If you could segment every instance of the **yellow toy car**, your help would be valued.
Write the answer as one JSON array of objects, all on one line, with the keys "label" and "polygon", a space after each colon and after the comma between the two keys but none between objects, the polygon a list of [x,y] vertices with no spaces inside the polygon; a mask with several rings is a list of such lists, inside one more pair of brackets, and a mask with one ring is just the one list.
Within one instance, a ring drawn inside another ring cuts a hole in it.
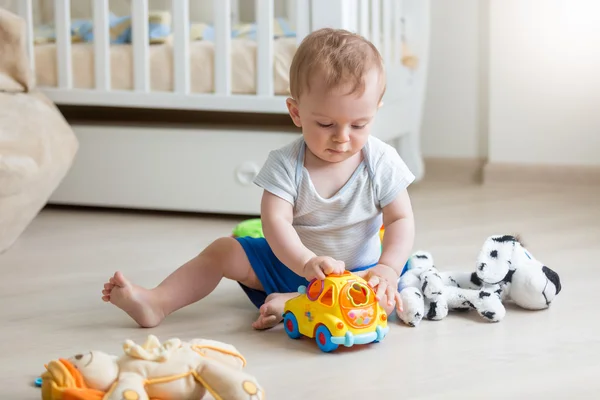
[{"label": "yellow toy car", "polygon": [[346,270],[343,274],[334,274],[327,276],[325,280],[312,280],[307,287],[303,286],[299,288],[300,295],[286,302],[284,310],[284,329],[290,338],[297,339],[303,336],[315,339],[318,346],[323,352],[330,352],[335,350],[341,345],[348,347],[358,344],[363,344],[381,341],[387,334],[389,330],[386,313],[375,297],[375,293],[365,280]]}]

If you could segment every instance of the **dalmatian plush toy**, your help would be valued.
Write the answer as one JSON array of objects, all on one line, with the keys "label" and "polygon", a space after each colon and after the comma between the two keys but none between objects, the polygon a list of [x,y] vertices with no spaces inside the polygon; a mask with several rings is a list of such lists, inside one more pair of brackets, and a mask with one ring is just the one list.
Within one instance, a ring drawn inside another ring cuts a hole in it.
[{"label": "dalmatian plush toy", "polygon": [[524,309],[539,310],[547,308],[562,288],[558,274],[534,258],[523,246],[519,239],[510,235],[495,235],[487,238],[477,258],[476,272],[462,272],[458,271],[442,272],[435,269],[432,254],[421,251],[414,253],[409,261],[410,268],[399,280],[398,287],[403,303],[403,310],[397,314],[401,321],[410,326],[417,326],[423,318],[430,320],[440,320],[446,317],[449,310],[464,310],[475,309],[481,317],[494,323],[502,320],[506,312],[503,302],[511,301]]},{"label": "dalmatian plush toy", "polygon": [[496,287],[483,287],[472,282],[470,273],[439,272],[434,266],[432,255],[427,252],[419,251],[412,256],[410,263],[411,267],[399,280],[399,289],[403,304],[403,310],[398,312],[399,319],[409,326],[417,326],[423,318],[430,320],[440,320],[446,317],[450,310],[461,311],[476,310],[480,316],[487,320],[495,322],[501,320],[506,312]]}]

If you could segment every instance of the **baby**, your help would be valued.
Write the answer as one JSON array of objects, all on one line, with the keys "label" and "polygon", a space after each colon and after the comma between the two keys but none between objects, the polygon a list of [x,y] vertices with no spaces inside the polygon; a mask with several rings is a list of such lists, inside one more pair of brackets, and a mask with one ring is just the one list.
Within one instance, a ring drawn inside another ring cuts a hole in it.
[{"label": "baby", "polygon": [[[252,326],[257,329],[267,329],[281,322],[285,301],[297,295],[297,288],[314,278],[323,280],[327,274],[349,270],[364,278],[374,289],[378,299],[388,314],[401,305],[397,289],[397,281],[412,249],[414,238],[414,220],[407,188],[415,178],[393,147],[371,135],[371,130],[386,87],[384,66],[378,50],[362,37],[343,30],[321,29],[307,36],[297,50],[290,68],[290,96],[286,105],[294,124],[302,129],[302,137],[286,146],[271,153],[254,182],[264,190],[261,205],[261,217],[265,238],[219,238],[194,258],[175,271],[154,289],[146,289],[132,284],[119,271],[104,285],[103,298],[125,311],[142,327],[155,327],[170,313],[204,298],[215,289],[223,277],[237,281],[259,310],[259,316]],[[382,247],[378,232],[382,223],[386,228]]]}]

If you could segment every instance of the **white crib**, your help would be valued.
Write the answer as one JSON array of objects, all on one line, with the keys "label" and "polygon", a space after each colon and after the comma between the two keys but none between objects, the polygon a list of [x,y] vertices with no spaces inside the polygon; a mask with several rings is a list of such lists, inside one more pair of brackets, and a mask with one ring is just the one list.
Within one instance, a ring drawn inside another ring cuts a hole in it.
[{"label": "white crib", "polygon": [[[154,9],[148,0],[129,0],[130,19],[113,24],[115,16],[109,10],[109,0],[93,0],[87,28],[93,28],[93,40],[72,40],[73,28],[82,21],[71,19],[72,3],[68,0],[53,0],[54,39],[41,42],[34,23],[34,9],[40,1],[19,0],[20,13],[27,20],[28,50],[39,88],[63,109],[82,110],[91,118],[70,121],[80,141],[80,150],[72,169],[49,202],[59,204],[253,215],[259,214],[261,190],[251,183],[270,151],[296,139],[300,132],[289,123],[261,124],[261,119],[279,115],[286,121],[287,72],[296,46],[310,32],[326,25],[360,32],[379,48],[385,60],[388,76],[388,88],[374,129],[375,135],[394,144],[419,180],[424,174],[419,141],[427,74],[429,35],[429,1],[422,0],[172,0],[160,10],[165,19],[156,24]],[[142,111],[152,115],[169,109],[208,117],[185,122],[176,117],[128,121],[111,117],[107,110],[123,116]],[[211,24],[191,24],[190,7],[202,2],[212,15]],[[403,62],[403,40],[418,58],[417,68],[409,68]],[[237,32],[243,8],[247,14],[249,2],[255,18],[243,27],[251,34]],[[115,38],[124,31],[126,26],[128,39],[119,43]],[[221,115],[220,123],[214,123],[213,115]],[[166,33],[161,31],[162,23],[169,28]],[[203,33],[194,40],[193,32]]]}]

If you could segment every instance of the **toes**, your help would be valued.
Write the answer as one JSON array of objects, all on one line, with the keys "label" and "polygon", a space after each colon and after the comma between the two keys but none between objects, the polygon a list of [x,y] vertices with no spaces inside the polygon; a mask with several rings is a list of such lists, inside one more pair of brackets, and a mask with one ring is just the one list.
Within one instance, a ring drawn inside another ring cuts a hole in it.
[{"label": "toes", "polygon": [[271,328],[277,325],[278,321],[276,316],[274,315],[270,315],[266,316],[262,316],[257,319],[252,325],[253,328],[258,330],[262,330]]},{"label": "toes", "polygon": [[104,283],[104,289],[109,291],[113,289],[112,288],[114,287],[114,285],[110,283],[106,283],[105,285]]},{"label": "toes", "polygon": [[103,301],[106,302],[110,302],[110,296],[106,295],[103,295],[102,298]]},{"label": "toes", "polygon": [[129,286],[128,285],[129,283],[122,273],[119,271],[117,271],[112,279],[114,279],[114,285],[121,287]]}]

